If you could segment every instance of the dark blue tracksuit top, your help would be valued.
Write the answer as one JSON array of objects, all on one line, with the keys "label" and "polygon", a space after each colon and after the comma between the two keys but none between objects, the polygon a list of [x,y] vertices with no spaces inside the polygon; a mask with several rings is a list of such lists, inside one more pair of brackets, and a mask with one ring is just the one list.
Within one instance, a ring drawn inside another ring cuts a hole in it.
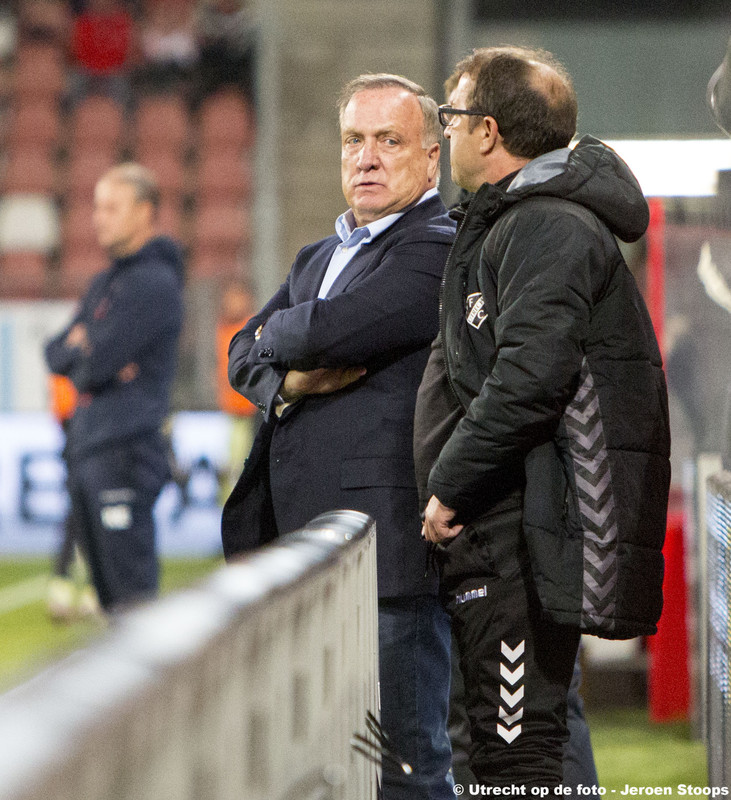
[{"label": "dark blue tracksuit top", "polygon": [[[113,260],[110,267],[94,278],[75,317],[67,328],[46,345],[46,360],[51,372],[68,376],[79,391],[79,403],[71,423],[67,442],[70,455],[79,456],[118,441],[142,436],[158,431],[168,410],[170,390],[176,368],[177,348],[183,313],[182,288],[182,258],[178,246],[168,237],[158,237],[151,240],[134,254]],[[86,325],[90,346],[86,352],[79,348],[69,348],[63,341],[76,322]],[[136,366],[136,376],[131,380],[120,379],[119,372],[130,363]]]}]

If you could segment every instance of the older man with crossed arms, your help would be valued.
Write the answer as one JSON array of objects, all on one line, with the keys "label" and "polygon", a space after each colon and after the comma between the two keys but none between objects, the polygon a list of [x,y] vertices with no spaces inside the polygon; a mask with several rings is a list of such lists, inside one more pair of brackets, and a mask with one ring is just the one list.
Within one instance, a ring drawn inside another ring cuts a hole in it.
[{"label": "older man with crossed arms", "polygon": [[443,269],[455,230],[436,191],[441,138],[436,105],[418,85],[395,75],[364,75],[345,86],[340,105],[342,189],[349,208],[336,222],[336,234],[308,246],[299,253],[283,286],[234,338],[229,351],[229,378],[234,387],[259,407],[265,417],[241,477],[223,512],[223,543],[229,557],[299,527],[323,511],[352,508],[373,516],[377,524],[381,721],[400,756],[414,768],[411,777],[384,764],[384,800],[448,800],[453,797],[446,723],[450,669],[448,620],[437,599],[435,573],[425,570],[427,550],[421,538],[412,449],[415,396],[438,325],[438,294]]}]

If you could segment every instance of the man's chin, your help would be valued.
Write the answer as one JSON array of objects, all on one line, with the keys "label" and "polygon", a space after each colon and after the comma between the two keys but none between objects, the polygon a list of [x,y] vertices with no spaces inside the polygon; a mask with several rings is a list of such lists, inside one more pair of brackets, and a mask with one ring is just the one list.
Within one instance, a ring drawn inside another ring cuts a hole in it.
[{"label": "man's chin", "polygon": [[115,258],[123,254],[124,248],[124,243],[113,241],[106,241],[102,239],[96,239],[101,250],[110,258]]}]

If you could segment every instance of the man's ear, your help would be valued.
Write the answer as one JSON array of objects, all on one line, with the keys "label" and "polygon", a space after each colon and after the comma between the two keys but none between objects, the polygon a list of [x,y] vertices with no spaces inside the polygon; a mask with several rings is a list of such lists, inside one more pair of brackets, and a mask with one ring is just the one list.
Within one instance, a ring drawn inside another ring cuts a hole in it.
[{"label": "man's ear", "polygon": [[430,181],[435,181],[438,172],[440,160],[441,145],[437,142],[426,148],[427,156],[429,160],[428,169],[428,174]]},{"label": "man's ear", "polygon": [[159,212],[152,203],[148,201],[144,201],[139,204],[140,208],[140,214],[141,224],[150,227],[154,226],[156,224]]},{"label": "man's ear", "polygon": [[495,147],[501,139],[498,124],[494,117],[488,116],[481,118],[478,124],[480,131],[480,153],[487,154],[493,151]]}]

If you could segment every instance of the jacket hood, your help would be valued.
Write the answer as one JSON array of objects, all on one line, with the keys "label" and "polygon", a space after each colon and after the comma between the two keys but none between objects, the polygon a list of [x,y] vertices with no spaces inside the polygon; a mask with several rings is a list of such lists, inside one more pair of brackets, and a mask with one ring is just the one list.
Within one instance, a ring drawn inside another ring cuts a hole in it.
[{"label": "jacket hood", "polygon": [[507,194],[522,198],[532,196],[551,196],[573,201],[589,209],[607,225],[611,232],[627,243],[635,241],[644,234],[649,222],[649,208],[637,180],[627,165],[616,152],[594,137],[584,135],[574,148],[564,148],[547,153],[529,162],[517,175],[507,189]]},{"label": "jacket hood", "polygon": [[135,253],[115,260],[114,267],[119,268],[148,261],[166,264],[173,268],[180,282],[183,282],[184,263],[181,249],[173,239],[167,236],[156,236],[148,241],[143,247]]}]

